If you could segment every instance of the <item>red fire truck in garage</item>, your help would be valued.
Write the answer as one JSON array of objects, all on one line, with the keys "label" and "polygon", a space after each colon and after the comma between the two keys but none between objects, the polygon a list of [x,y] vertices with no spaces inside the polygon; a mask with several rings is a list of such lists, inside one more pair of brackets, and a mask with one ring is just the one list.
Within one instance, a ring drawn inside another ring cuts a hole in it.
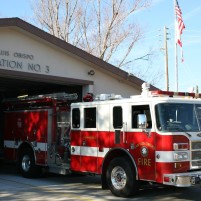
[{"label": "red fire truck in garage", "polygon": [[178,93],[162,91],[149,91],[149,85],[144,83],[141,95],[136,95],[129,98],[123,98],[119,95],[109,94],[100,94],[94,98],[89,94],[84,97],[85,102],[76,102],[69,105],[69,100],[74,99],[69,94],[49,95],[30,97],[19,100],[11,100],[5,101],[4,124],[4,158],[16,162],[23,177],[30,177],[39,176],[39,171],[42,167],[46,168],[51,172],[61,174],[67,174],[74,172],[96,174],[101,175],[103,189],[110,189],[115,196],[127,197],[136,194],[139,187],[139,181],[144,181],[180,187],[189,187],[200,183],[201,173],[201,95],[193,93]]}]

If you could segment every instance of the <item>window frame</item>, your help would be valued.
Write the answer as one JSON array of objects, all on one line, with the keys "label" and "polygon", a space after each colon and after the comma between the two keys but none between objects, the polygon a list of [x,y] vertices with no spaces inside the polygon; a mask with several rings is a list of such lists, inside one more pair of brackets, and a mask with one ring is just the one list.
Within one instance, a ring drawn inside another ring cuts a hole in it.
[{"label": "window frame", "polygon": [[[83,114],[84,112],[83,117],[83,128],[86,129],[97,129],[97,107],[93,106],[94,107],[87,107],[83,108]],[[88,114],[86,113],[87,111],[88,113]],[[89,113],[90,112],[92,113]],[[87,115],[89,116],[86,116]]]},{"label": "window frame", "polygon": [[[113,120],[112,124],[114,129],[122,129],[123,127],[123,110],[122,106],[113,106],[112,113],[112,120]],[[114,111],[116,110],[114,109],[121,109],[118,111]],[[115,125],[116,122],[117,124],[120,123],[119,125]],[[116,117],[121,117],[119,118],[114,118]],[[115,113],[117,112],[117,114]],[[119,113],[120,111],[120,115]]]},{"label": "window frame", "polygon": [[[147,128],[148,129],[153,129],[153,119],[151,110],[151,106],[150,103],[144,103],[139,105],[131,104],[130,109],[131,109],[130,124],[131,122],[130,128],[133,130],[141,130],[141,128],[138,128],[137,125],[137,115],[140,114],[146,114],[146,118],[147,117],[147,113],[143,112],[140,111],[140,112],[136,113],[136,122],[134,122],[133,117],[134,117],[133,112],[135,111],[137,112],[137,110],[132,109],[135,107],[137,108],[137,107],[139,108],[138,111],[143,109],[143,107],[145,108],[144,111],[149,111],[149,113],[150,121],[148,121],[146,122],[150,124]],[[147,107],[150,110],[146,110]],[[148,118],[146,119],[148,120]],[[135,126],[137,127],[134,127]]]},{"label": "window frame", "polygon": [[[81,125],[80,122],[81,124],[81,113],[80,108],[73,108],[72,111],[72,128],[75,129],[79,129]],[[76,115],[74,111],[78,111],[78,118],[79,116],[78,121],[79,122],[75,122],[75,115]],[[77,126],[76,127],[74,123],[76,123]]]}]

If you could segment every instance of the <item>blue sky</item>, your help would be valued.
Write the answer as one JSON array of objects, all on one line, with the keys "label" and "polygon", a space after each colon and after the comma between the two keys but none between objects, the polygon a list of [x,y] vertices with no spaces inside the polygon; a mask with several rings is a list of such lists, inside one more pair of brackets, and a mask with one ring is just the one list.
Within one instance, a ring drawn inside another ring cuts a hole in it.
[{"label": "blue sky", "polygon": [[[146,52],[149,48],[153,49],[157,56],[155,58],[152,63],[152,68],[161,70],[163,78],[161,80],[156,86],[162,89],[165,89],[165,70],[164,55],[161,49],[164,45],[164,30],[163,32],[164,26],[169,28],[168,52],[169,66],[169,82],[170,90],[176,90],[175,73],[175,64],[174,35],[174,0],[152,0],[152,6],[147,9],[137,13],[134,17],[140,24],[144,28],[145,36],[142,42],[138,45],[139,51]],[[186,0],[178,0],[181,9],[183,14],[183,20],[186,27],[182,35],[183,49],[184,59],[184,63],[180,63],[180,50],[178,47],[178,71],[179,77],[178,81],[179,87],[179,91],[186,91],[190,86],[195,88],[197,84],[201,93],[201,66],[200,62],[201,54],[201,24],[200,20],[201,8],[201,2],[197,0],[192,1]],[[1,4],[0,11],[0,17],[19,17],[24,19],[30,22],[29,18],[32,14],[32,12],[29,0],[0,0]],[[141,65],[148,66],[148,62],[147,64],[144,60]]]},{"label": "blue sky", "polygon": [[[190,86],[195,88],[197,84],[201,93],[201,67],[200,63],[201,53],[201,24],[200,20],[201,8],[201,2],[199,1],[178,0],[178,2],[183,14],[183,20],[186,28],[184,30],[182,35],[183,51],[184,57],[184,61],[182,64],[180,57],[180,49],[178,48],[178,70],[179,78],[178,76],[179,91],[186,91]],[[176,90],[175,65],[175,55],[174,22],[175,18],[174,13],[174,0],[153,0],[153,4],[150,8],[139,14],[139,18],[143,23],[146,27],[145,41],[148,46],[152,46],[158,54],[156,61],[152,63],[155,67],[165,71],[164,55],[160,48],[164,46],[164,26],[169,28],[168,32],[171,33],[167,36],[171,39],[168,40],[169,70],[169,82],[170,90]],[[160,88],[164,90],[165,86],[164,77],[163,81],[159,85]]]}]

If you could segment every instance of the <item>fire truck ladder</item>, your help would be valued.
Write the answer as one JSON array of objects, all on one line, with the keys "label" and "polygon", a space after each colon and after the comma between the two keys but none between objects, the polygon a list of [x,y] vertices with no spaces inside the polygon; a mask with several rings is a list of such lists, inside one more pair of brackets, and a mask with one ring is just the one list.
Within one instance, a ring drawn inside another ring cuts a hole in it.
[{"label": "fire truck ladder", "polygon": [[77,93],[73,93],[69,94],[65,92],[58,92],[60,93],[45,94],[41,95],[27,96],[20,97],[16,98],[9,98],[4,100],[4,102],[5,102],[9,101],[7,102],[25,101],[30,101],[38,99],[38,100],[40,99],[49,98],[57,100],[57,99],[60,100],[76,100],[78,97]]}]

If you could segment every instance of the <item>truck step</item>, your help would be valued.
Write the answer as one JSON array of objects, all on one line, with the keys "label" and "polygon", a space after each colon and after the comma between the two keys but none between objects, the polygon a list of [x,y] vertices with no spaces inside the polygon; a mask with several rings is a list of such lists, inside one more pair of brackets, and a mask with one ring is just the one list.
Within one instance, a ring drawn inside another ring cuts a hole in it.
[{"label": "truck step", "polygon": [[58,166],[59,165],[52,164],[50,165],[49,166],[49,172],[63,175],[66,175],[71,173],[70,168],[70,164],[62,164]]}]

